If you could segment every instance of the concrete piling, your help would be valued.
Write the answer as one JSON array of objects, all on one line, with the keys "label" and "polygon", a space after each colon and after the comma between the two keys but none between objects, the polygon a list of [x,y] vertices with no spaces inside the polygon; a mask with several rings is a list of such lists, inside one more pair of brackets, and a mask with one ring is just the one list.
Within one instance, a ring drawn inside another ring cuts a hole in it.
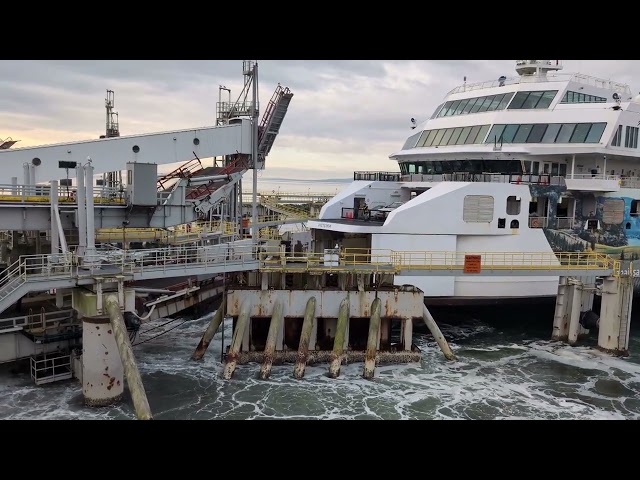
[{"label": "concrete piling", "polygon": [[224,379],[231,379],[236,368],[238,354],[241,348],[244,338],[244,334],[249,320],[250,312],[250,306],[249,302],[245,300],[240,307],[240,312],[235,327],[229,353],[227,356],[223,376]]},{"label": "concrete piling", "polygon": [[347,296],[340,303],[336,330],[333,349],[329,371],[329,378],[338,378],[340,374],[340,368],[343,358],[343,354],[345,346],[346,333],[349,319],[349,297]]},{"label": "concrete piling", "polygon": [[137,417],[139,420],[151,420],[152,416],[146,394],[128,335],[123,316],[121,312],[117,295],[105,295],[104,302],[105,311],[108,313],[111,325],[127,380],[127,384],[132,398]]},{"label": "concrete piling", "polygon": [[283,319],[283,305],[281,300],[277,299],[274,305],[272,314],[264,352],[264,357],[259,376],[260,379],[267,379],[270,375],[278,335]]},{"label": "concrete piling", "polygon": [[310,297],[307,302],[300,339],[298,353],[294,370],[294,378],[299,379],[304,378],[304,374],[307,360],[309,344],[315,318],[315,313],[316,301],[315,297]]},{"label": "concrete piling", "polygon": [[369,379],[374,378],[376,356],[381,322],[380,318],[381,302],[379,298],[375,298],[371,307],[371,315],[369,325],[369,329],[363,376],[364,378]]},{"label": "concrete piling", "polygon": [[442,333],[436,323],[433,317],[425,305],[423,305],[423,319],[428,329],[435,339],[437,343],[444,355],[447,360],[455,360],[455,357]]},{"label": "concrete piling", "polygon": [[222,302],[214,315],[210,323],[204,333],[198,345],[192,355],[192,360],[200,360],[203,358],[210,343],[221,324],[224,318],[225,300],[224,296]]}]

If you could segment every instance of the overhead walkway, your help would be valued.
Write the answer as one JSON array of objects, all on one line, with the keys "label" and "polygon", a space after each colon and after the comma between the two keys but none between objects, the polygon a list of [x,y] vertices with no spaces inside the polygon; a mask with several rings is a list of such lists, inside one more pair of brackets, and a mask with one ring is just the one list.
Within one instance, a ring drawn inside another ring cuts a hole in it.
[{"label": "overhead walkway", "polygon": [[71,288],[110,279],[134,281],[174,277],[186,277],[248,271],[299,273],[379,273],[399,275],[420,275],[459,276],[463,275],[538,276],[617,276],[621,274],[620,261],[596,252],[540,253],[513,253],[491,252],[482,253],[448,252],[400,252],[389,250],[376,251],[348,249],[335,253],[313,253],[302,256],[284,253],[283,247],[278,248],[259,246],[242,241],[232,243],[200,247],[186,247],[132,250],[112,250],[101,252],[91,258],[77,258],[74,254],[23,256],[6,270],[0,278],[0,314],[27,293],[58,288]]}]

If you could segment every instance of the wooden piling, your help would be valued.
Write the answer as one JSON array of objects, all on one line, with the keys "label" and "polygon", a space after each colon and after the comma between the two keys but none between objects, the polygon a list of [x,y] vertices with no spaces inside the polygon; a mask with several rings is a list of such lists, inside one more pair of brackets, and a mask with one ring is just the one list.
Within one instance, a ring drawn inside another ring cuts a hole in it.
[{"label": "wooden piling", "polygon": [[222,302],[219,308],[218,308],[211,321],[204,333],[198,345],[192,355],[192,360],[201,360],[204,356],[209,345],[222,322],[224,317],[224,312],[226,304],[226,296],[223,296]]},{"label": "wooden piling", "polygon": [[349,297],[347,296],[340,303],[336,330],[335,334],[334,343],[329,372],[329,378],[338,378],[340,374],[340,369],[343,358],[343,354],[346,334],[349,318]]},{"label": "wooden piling", "polygon": [[299,345],[298,353],[294,370],[294,378],[299,379],[304,378],[304,374],[307,360],[309,343],[315,318],[315,313],[316,301],[315,297],[310,297],[307,301]]},{"label": "wooden piling", "polygon": [[455,357],[447,342],[432,316],[426,306],[427,305],[423,305],[423,319],[427,327],[435,339],[437,343],[444,355],[447,360],[455,360]]},{"label": "wooden piling", "polygon": [[279,298],[274,305],[264,352],[264,357],[259,376],[260,379],[267,379],[270,375],[277,340],[283,318],[283,309],[282,302]]},{"label": "wooden piling", "polygon": [[250,307],[249,302],[245,300],[241,306],[239,315],[235,327],[229,353],[226,358],[225,369],[224,367],[223,378],[228,380],[232,378],[237,362],[237,358],[243,342],[244,334],[250,315]]},{"label": "wooden piling", "polygon": [[127,381],[127,385],[131,395],[138,420],[151,420],[152,416],[145,390],[129,338],[125,324],[123,315],[120,309],[119,303],[117,295],[105,295],[104,302],[104,307],[109,317]]},{"label": "wooden piling", "polygon": [[379,298],[375,298],[372,303],[368,337],[363,376],[364,378],[369,379],[374,378],[376,356],[378,345],[379,330],[381,321],[380,316],[381,306],[381,302]]}]

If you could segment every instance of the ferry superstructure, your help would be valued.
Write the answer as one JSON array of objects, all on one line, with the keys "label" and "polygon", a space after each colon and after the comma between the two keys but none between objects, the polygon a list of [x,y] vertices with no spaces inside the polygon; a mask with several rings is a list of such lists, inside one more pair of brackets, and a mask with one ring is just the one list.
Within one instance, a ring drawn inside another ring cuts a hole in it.
[{"label": "ferry superstructure", "polygon": [[[399,164],[399,172],[354,172],[354,181],[323,207],[318,220],[309,222],[315,251],[336,247],[410,252],[501,253],[570,251],[596,249],[611,251],[626,246],[626,255],[635,257],[634,247],[640,246],[640,172],[638,140],[640,125],[640,96],[632,96],[630,86],[577,73],[561,73],[563,62],[555,60],[520,60],[516,62],[517,77],[464,85],[453,88],[427,120],[415,126],[401,149],[389,156]],[[467,301],[510,298],[553,297],[557,292],[557,278],[530,276],[516,277],[478,277],[470,276],[398,277],[396,281],[415,285],[433,299]],[[364,201],[370,208],[402,202],[383,219],[363,222],[361,208]]]}]

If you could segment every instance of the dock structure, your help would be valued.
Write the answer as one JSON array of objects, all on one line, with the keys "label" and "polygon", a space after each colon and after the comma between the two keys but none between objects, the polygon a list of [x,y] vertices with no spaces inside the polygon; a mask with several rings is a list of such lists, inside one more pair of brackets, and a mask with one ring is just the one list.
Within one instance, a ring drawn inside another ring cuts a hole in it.
[{"label": "dock structure", "polygon": [[[7,266],[0,275],[0,363],[29,357],[33,380],[39,384],[75,377],[80,381],[86,405],[99,406],[117,403],[125,393],[125,379],[139,419],[151,419],[152,415],[128,335],[136,331],[142,323],[222,298],[222,303],[191,357],[200,361],[225,318],[233,318],[233,338],[225,353],[224,378],[231,380],[238,365],[257,363],[260,378],[269,379],[273,365],[291,363],[293,376],[302,381],[307,365],[325,363],[330,378],[339,378],[341,365],[361,361],[363,378],[374,378],[376,364],[418,362],[422,354],[412,340],[414,323],[424,321],[448,361],[456,358],[424,303],[425,292],[414,286],[395,284],[400,276],[547,276],[560,278],[552,338],[574,344],[580,335],[598,328],[598,347],[613,354],[627,354],[632,295],[631,278],[616,259],[594,252],[423,252],[365,248],[297,248],[280,239],[273,227],[310,218],[324,197],[286,194],[258,194],[254,178],[250,219],[244,217],[242,178],[248,170],[261,170],[293,95],[288,89],[278,86],[259,123],[256,96],[250,101],[246,96],[257,77],[257,63],[244,63],[245,88],[237,102],[219,102],[217,127],[144,136],[111,136],[95,141],[0,151],[0,157],[12,178],[10,184],[0,185],[0,255]],[[180,167],[160,176],[158,163],[184,162]],[[593,295],[603,296],[600,314],[593,311]],[[213,156],[213,166],[205,167],[201,158]],[[125,169],[126,182],[119,183],[120,173],[113,170]],[[21,168],[25,178],[21,185],[17,179]]]}]

